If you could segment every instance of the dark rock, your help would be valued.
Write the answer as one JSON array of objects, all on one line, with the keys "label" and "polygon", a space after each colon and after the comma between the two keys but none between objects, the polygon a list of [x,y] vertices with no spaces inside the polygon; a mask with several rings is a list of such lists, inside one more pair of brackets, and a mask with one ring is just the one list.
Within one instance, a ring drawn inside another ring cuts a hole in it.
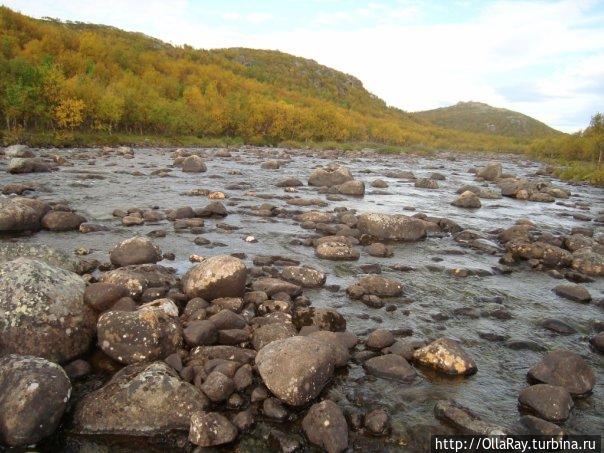
[{"label": "dark rock", "polygon": [[563,387],[573,396],[581,396],[591,392],[595,384],[595,375],[587,363],[578,355],[570,351],[562,349],[556,349],[549,353],[537,364],[530,369],[528,373],[529,380],[542,383]]},{"label": "dark rock", "polygon": [[519,395],[518,399],[521,410],[532,413],[545,420],[556,423],[564,422],[569,416],[574,404],[570,394],[565,388],[546,384],[537,384],[522,390]]},{"label": "dark rock", "polygon": [[588,302],[592,299],[591,295],[587,289],[583,286],[575,284],[563,284],[555,287],[553,291],[559,296],[567,299],[579,302]]},{"label": "dark rock", "polygon": [[367,373],[379,377],[395,380],[406,383],[410,383],[416,378],[416,372],[406,360],[399,355],[391,354],[371,358],[365,361],[363,365]]},{"label": "dark rock", "polygon": [[342,411],[338,405],[331,401],[327,400],[312,405],[302,421],[302,428],[310,442],[317,445],[330,453],[338,453],[347,449],[348,445],[348,428],[346,420]]},{"label": "dark rock", "polygon": [[226,417],[216,412],[194,412],[191,417],[191,422],[189,434],[189,441],[194,444],[203,447],[208,447],[221,445],[229,443],[236,439],[238,432],[237,427],[230,422]]},{"label": "dark rock", "polygon": [[98,282],[100,283],[94,283],[86,287],[84,294],[84,302],[86,303],[99,312],[105,311],[109,309],[120,299],[128,294],[127,290],[123,287],[107,283]]},{"label": "dark rock", "polygon": [[364,426],[369,432],[371,434],[375,436],[383,436],[389,433],[390,427],[390,418],[388,414],[385,409],[379,408],[369,412],[365,415]]},{"label": "dark rock", "polygon": [[434,407],[434,413],[436,418],[446,422],[454,428],[461,434],[470,435],[479,435],[484,436],[503,435],[507,432],[505,429],[499,426],[482,420],[470,410],[451,400],[439,400]]},{"label": "dark rock", "polygon": [[63,231],[78,230],[80,225],[86,221],[85,218],[75,213],[67,211],[50,211],[41,218],[41,226],[45,229],[52,231]]},{"label": "dark rock", "polygon": [[116,245],[109,253],[111,263],[118,267],[143,264],[153,264],[162,259],[161,250],[146,237],[137,236],[123,241]]}]

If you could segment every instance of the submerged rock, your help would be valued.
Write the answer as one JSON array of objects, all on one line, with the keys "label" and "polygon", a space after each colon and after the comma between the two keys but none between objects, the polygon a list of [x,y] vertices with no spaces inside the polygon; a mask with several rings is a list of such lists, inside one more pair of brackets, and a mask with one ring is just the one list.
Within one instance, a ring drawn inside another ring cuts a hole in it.
[{"label": "submerged rock", "polygon": [[564,422],[569,416],[574,404],[570,394],[565,388],[546,384],[537,384],[522,390],[519,395],[518,400],[522,410],[530,412],[545,420],[557,423]]},{"label": "submerged rock", "polygon": [[434,407],[434,413],[436,418],[446,422],[456,429],[460,434],[489,436],[498,435],[503,435],[507,432],[503,427],[484,421],[469,409],[452,400],[439,400]]},{"label": "submerged rock", "polygon": [[595,375],[587,363],[578,355],[570,351],[562,349],[556,349],[548,354],[537,364],[530,369],[528,373],[528,380],[563,387],[573,396],[581,396],[591,392],[595,384]]}]

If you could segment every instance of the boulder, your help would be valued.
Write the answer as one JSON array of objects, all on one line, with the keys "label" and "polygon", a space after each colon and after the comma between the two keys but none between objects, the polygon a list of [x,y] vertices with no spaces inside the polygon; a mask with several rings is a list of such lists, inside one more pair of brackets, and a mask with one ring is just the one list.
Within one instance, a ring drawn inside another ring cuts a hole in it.
[{"label": "boulder", "polygon": [[394,354],[387,354],[368,359],[362,364],[367,373],[378,377],[390,379],[406,383],[410,383],[416,378],[416,373],[412,366],[401,356]]},{"label": "boulder", "polygon": [[55,362],[65,362],[87,352],[94,335],[96,319],[95,313],[84,301],[85,282],[81,277],[74,273],[37,260],[26,258],[18,258],[11,261],[0,264],[0,353],[11,353],[39,356]]},{"label": "boulder", "polygon": [[140,296],[146,290],[150,288],[167,287],[171,287],[176,285],[176,278],[174,270],[157,264],[145,264],[141,265],[133,265],[123,267],[101,274],[100,281],[123,287],[127,289],[131,297],[136,298]]},{"label": "boulder", "polygon": [[128,292],[124,287],[115,285],[108,283],[96,282],[98,283],[93,283],[87,287],[84,293],[84,302],[99,312],[105,311],[109,309],[120,299],[127,296]]},{"label": "boulder", "polygon": [[282,278],[303,288],[315,288],[323,286],[326,281],[326,275],[324,272],[308,266],[285,266],[283,269],[281,274]]},{"label": "boulder", "polygon": [[28,199],[19,197],[8,199],[0,199],[0,232],[12,232],[35,231],[40,229],[40,222],[41,218],[44,213],[32,206]]},{"label": "boulder", "polygon": [[357,296],[370,295],[374,295],[380,297],[395,297],[400,296],[403,292],[403,286],[399,281],[376,275],[371,275],[361,278],[355,283],[347,289],[348,294]]},{"label": "boulder", "polygon": [[262,291],[269,297],[270,297],[278,293],[285,293],[292,297],[299,295],[302,291],[301,287],[296,284],[285,281],[277,278],[269,277],[265,277],[253,281],[252,286],[252,291]]},{"label": "boulder", "polygon": [[73,212],[65,211],[50,211],[42,217],[41,224],[44,229],[52,231],[67,231],[78,230],[80,225],[87,221],[84,217]]},{"label": "boulder", "polygon": [[97,328],[98,341],[99,345],[104,352],[118,362],[125,364],[162,359],[175,352],[181,343],[182,337],[180,327],[175,319],[159,309],[150,309],[131,312],[123,311],[108,311],[101,315],[98,321]]},{"label": "boulder", "polygon": [[368,348],[379,350],[391,346],[395,343],[395,339],[393,334],[390,330],[376,329],[368,336],[365,343]]},{"label": "boulder", "polygon": [[297,332],[294,326],[290,323],[271,323],[259,327],[254,330],[252,336],[252,345],[256,351],[260,351],[265,346],[274,341],[289,338],[297,335]]},{"label": "boulder", "polygon": [[154,245],[150,239],[140,236],[136,236],[125,240],[116,245],[109,253],[111,263],[116,266],[120,267],[132,265],[147,264],[153,264],[162,259],[162,253],[158,246]]},{"label": "boulder", "polygon": [[189,434],[189,441],[195,445],[202,447],[209,447],[221,445],[229,443],[236,439],[238,432],[238,428],[224,416],[216,412],[195,412],[191,417],[191,422]]},{"label": "boulder", "polygon": [[65,252],[43,244],[36,243],[14,242],[5,241],[0,243],[0,263],[11,261],[18,258],[29,258],[44,262],[53,267],[58,267],[76,273],[81,273],[82,267],[81,263],[70,254]]},{"label": "boulder", "polygon": [[604,276],[604,255],[595,252],[589,249],[584,248],[573,253],[571,266],[574,269],[582,273],[593,276]]},{"label": "boulder", "polygon": [[7,171],[12,174],[36,173],[45,172],[49,172],[54,169],[54,165],[42,159],[38,158],[25,158],[15,157],[10,160],[7,167]]},{"label": "boulder", "polygon": [[74,432],[85,434],[101,434],[147,436],[156,436],[176,430],[189,430],[192,413],[205,410],[210,402],[201,391],[192,385],[182,380],[170,366],[162,362],[130,364],[116,373],[106,385],[84,396],[76,405],[73,417]]},{"label": "boulder", "polygon": [[469,409],[452,400],[440,400],[435,404],[434,413],[436,418],[443,421],[452,426],[455,430],[461,434],[468,435],[493,436],[502,435],[506,434],[506,430],[502,427],[498,425],[484,421]]},{"label": "boulder", "polygon": [[0,443],[11,447],[24,446],[34,444],[53,433],[59,424],[71,394],[71,383],[62,368],[56,364],[39,357],[9,354],[0,358]]},{"label": "boulder", "polygon": [[493,181],[502,177],[502,167],[501,163],[497,162],[491,162],[484,167],[477,170],[476,176],[486,180]]},{"label": "boulder", "polygon": [[576,284],[562,284],[556,286],[553,290],[558,296],[574,301],[587,303],[592,299],[591,295],[587,289],[584,286]]},{"label": "boulder", "polygon": [[462,348],[456,341],[446,338],[441,338],[430,343],[426,346],[415,350],[413,354],[413,361],[418,364],[432,368],[437,371],[447,374],[458,375],[470,375],[477,372],[477,367],[474,361]]},{"label": "boulder", "polygon": [[365,186],[364,182],[356,180],[351,180],[338,185],[333,186],[330,191],[336,193],[344,195],[357,196],[363,196],[365,192]]},{"label": "boulder", "polygon": [[204,172],[207,170],[206,166],[200,156],[192,155],[185,158],[182,162],[181,166],[183,172],[192,173],[197,173]]},{"label": "boulder", "polygon": [[474,192],[470,191],[465,191],[455,200],[451,204],[456,207],[472,209],[476,209],[481,207],[481,203],[479,197]]},{"label": "boulder", "polygon": [[334,369],[334,364],[331,348],[322,341],[307,337],[297,336],[281,340],[273,341],[259,351],[256,357],[256,365],[263,382],[270,391],[281,400],[293,406],[300,406],[306,404],[317,396],[332,376]]},{"label": "boulder", "polygon": [[348,448],[348,428],[346,420],[342,411],[337,404],[330,400],[326,400],[319,403],[313,404],[302,421],[302,428],[310,442],[324,449],[329,453],[338,453]]},{"label": "boulder", "polygon": [[353,179],[351,172],[344,166],[333,163],[324,167],[318,168],[313,171],[309,177],[308,181],[308,185],[322,187],[326,186],[328,187],[342,184]]},{"label": "boulder", "polygon": [[245,288],[247,269],[243,261],[230,255],[219,255],[210,258],[195,266],[188,271],[183,278],[182,285],[184,293],[191,298],[195,297],[199,297],[209,300],[224,297],[237,297],[242,296]]},{"label": "boulder", "polygon": [[34,157],[34,153],[27,145],[21,144],[14,144],[16,145],[11,145],[5,148],[4,149],[4,156],[8,158],[21,157],[19,158]]},{"label": "boulder", "polygon": [[595,376],[592,370],[586,362],[577,354],[567,350],[561,349],[556,349],[547,354],[542,360],[531,368],[527,374],[529,381],[543,383],[563,387],[573,396],[581,396],[591,392],[595,384]]},{"label": "boulder", "polygon": [[379,240],[404,241],[415,241],[426,237],[426,225],[419,219],[412,218],[402,215],[394,215],[373,213],[359,215],[357,227],[360,232],[376,238]]},{"label": "boulder", "polygon": [[360,256],[359,252],[355,248],[348,244],[340,242],[323,242],[318,245],[315,250],[315,253],[318,258],[335,261],[351,261],[358,260]]},{"label": "boulder", "polygon": [[527,412],[531,413],[545,420],[556,423],[564,422],[569,416],[570,412],[574,405],[571,395],[565,388],[546,384],[537,384],[524,389],[520,393],[518,399],[521,410]]},{"label": "boulder", "polygon": [[416,188],[433,189],[438,189],[439,187],[438,183],[436,180],[427,178],[420,178],[415,181],[414,185]]}]

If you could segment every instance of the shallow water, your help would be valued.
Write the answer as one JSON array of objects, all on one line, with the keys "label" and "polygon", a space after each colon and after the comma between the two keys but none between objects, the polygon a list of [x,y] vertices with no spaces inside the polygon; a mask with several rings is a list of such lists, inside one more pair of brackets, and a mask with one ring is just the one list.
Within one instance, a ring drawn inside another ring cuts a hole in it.
[{"label": "shallow water", "polygon": [[[372,258],[362,251],[360,261],[343,263],[316,259],[313,248],[291,244],[291,240],[312,234],[289,218],[263,218],[251,215],[248,207],[269,203],[288,210],[330,210],[342,206],[362,212],[413,213],[402,209],[407,206],[432,216],[452,218],[463,227],[484,232],[513,225],[519,218],[529,218],[544,231],[567,234],[573,226],[591,226],[601,233],[602,225],[573,219],[572,214],[580,212],[595,215],[604,208],[604,190],[587,186],[570,186],[558,180],[554,184],[572,190],[567,205],[527,202],[514,199],[482,200],[482,209],[469,211],[451,206],[457,188],[464,184],[477,184],[468,169],[487,163],[486,156],[425,157],[390,155],[354,155],[323,158],[318,153],[265,149],[243,149],[229,158],[212,157],[214,150],[205,150],[207,173],[188,174],[174,168],[168,177],[151,176],[151,171],[171,166],[170,149],[137,149],[133,160],[114,155],[99,157],[98,150],[57,150],[75,165],[62,167],[58,172],[8,176],[1,163],[2,183],[31,181],[41,184],[40,198],[55,201],[63,199],[91,222],[107,224],[112,231],[86,234],[41,232],[18,241],[49,244],[69,252],[81,246],[93,250],[89,257],[107,262],[109,249],[119,241],[163,227],[169,232],[165,238],[154,239],[164,252],[175,252],[176,260],[164,264],[176,267],[180,274],[190,267],[189,254],[206,255],[245,252],[249,266],[254,255],[283,255],[328,272],[327,285],[340,285],[341,291],[333,292],[327,289],[304,291],[314,306],[336,308],[346,317],[348,329],[362,337],[375,328],[396,329],[411,328],[416,339],[432,339],[443,336],[459,339],[478,365],[478,374],[464,379],[448,379],[419,372],[419,376],[411,386],[382,379],[367,379],[361,366],[352,363],[326,391],[343,406],[386,407],[391,415],[395,434],[387,441],[353,435],[351,443],[369,451],[407,451],[420,425],[441,426],[432,413],[436,399],[453,398],[490,421],[509,426],[518,418],[517,395],[526,385],[526,373],[545,353],[507,348],[500,342],[489,342],[478,337],[478,331],[496,332],[517,340],[532,340],[547,350],[561,346],[581,354],[595,370],[597,383],[592,395],[577,402],[564,428],[569,432],[591,434],[604,432],[603,358],[589,349],[588,340],[604,317],[596,304],[579,304],[557,297],[551,288],[564,282],[520,264],[511,275],[457,278],[444,271],[428,270],[426,266],[490,269],[498,264],[498,258],[462,246],[449,237],[431,237],[419,243],[395,244],[392,258]],[[229,198],[223,201],[231,214],[223,220],[206,220],[204,237],[228,245],[211,249],[193,244],[194,234],[174,231],[169,221],[137,227],[124,227],[111,214],[115,208],[171,208],[188,205],[199,208],[209,203],[205,197],[181,196],[184,191],[200,187],[226,192]],[[363,198],[348,197],[343,201],[328,201],[327,208],[288,206],[283,196],[326,199],[313,188],[304,186],[292,195],[274,184],[291,175],[305,182],[312,168],[334,160],[347,166],[356,178],[365,181],[368,190]],[[397,311],[376,310],[348,298],[343,290],[360,275],[359,265],[378,262],[382,265],[382,275],[399,279],[405,286],[405,297],[387,302],[397,305]],[[446,175],[438,190],[416,189],[412,182],[384,177],[389,170],[412,170],[418,178],[436,171]],[[487,317],[473,319],[453,315],[453,310],[462,307],[487,308],[497,300],[512,313],[512,319],[503,320]],[[504,172],[524,176],[533,175],[540,165],[512,156],[503,157]],[[110,440],[100,439],[59,440],[57,444],[68,450],[104,451]],[[261,422],[252,435],[243,436],[237,451],[261,451],[269,448],[262,438],[266,425]],[[556,318],[573,326],[578,332],[567,336],[556,335],[538,325],[545,318]],[[260,169],[261,162],[278,156],[291,159],[279,170]],[[596,300],[604,296],[604,282],[600,279],[585,285]],[[378,177],[389,182],[388,194],[378,194],[369,184]],[[414,270],[405,273],[388,270],[386,266],[397,263],[413,266]],[[228,233],[214,227],[220,221],[242,228]],[[234,183],[249,183],[248,191],[224,189]],[[578,201],[589,204],[590,212],[571,206]],[[431,315],[446,314],[450,319],[435,321]],[[243,240],[250,233],[259,240],[250,244]],[[73,158],[76,153],[88,154],[89,158]],[[144,176],[132,176],[132,171],[141,171]],[[105,179],[88,179],[92,173]],[[132,446],[133,451],[152,448]],[[298,428],[295,424],[288,428],[294,433]],[[236,169],[241,175],[228,174]]]}]

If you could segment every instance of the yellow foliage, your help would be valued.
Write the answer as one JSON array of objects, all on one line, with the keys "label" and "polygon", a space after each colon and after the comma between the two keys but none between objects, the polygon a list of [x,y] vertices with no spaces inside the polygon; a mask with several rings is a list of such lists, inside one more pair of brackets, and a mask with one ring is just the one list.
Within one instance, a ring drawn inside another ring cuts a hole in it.
[{"label": "yellow foliage", "polygon": [[82,124],[85,105],[84,101],[78,99],[68,98],[60,101],[59,105],[55,109],[55,118],[59,127],[69,129],[73,129]]}]

